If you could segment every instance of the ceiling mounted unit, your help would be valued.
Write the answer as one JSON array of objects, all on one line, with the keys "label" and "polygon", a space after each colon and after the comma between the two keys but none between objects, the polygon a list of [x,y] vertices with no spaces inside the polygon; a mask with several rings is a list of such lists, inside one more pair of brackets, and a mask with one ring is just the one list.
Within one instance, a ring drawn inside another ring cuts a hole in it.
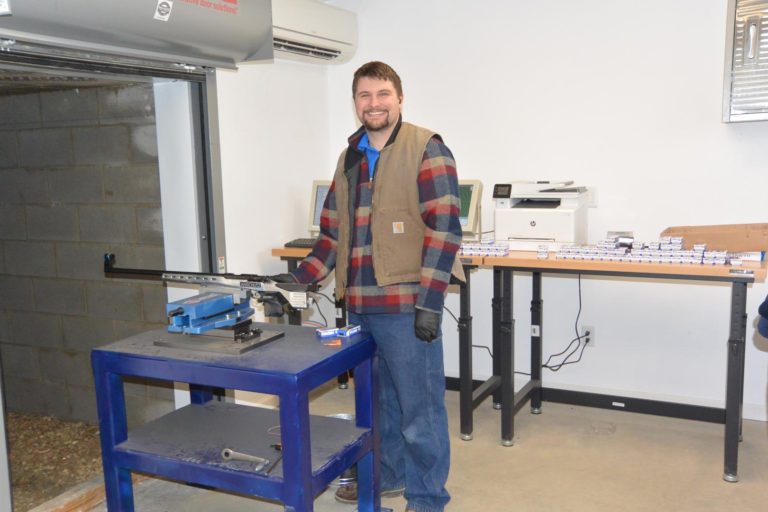
[{"label": "ceiling mounted unit", "polygon": [[271,0],[141,0],[119,1],[67,0],[44,0],[4,2],[0,1],[0,37],[0,52],[34,52],[57,53],[56,58],[68,58],[65,52],[74,52],[69,58],[80,60],[104,60],[114,57],[197,66],[234,68],[238,62],[273,59],[271,42]]},{"label": "ceiling mounted unit", "polygon": [[354,53],[357,45],[357,21],[355,13],[311,0],[274,0],[272,4],[273,46],[275,57],[319,63],[326,62],[340,63],[348,61]]}]

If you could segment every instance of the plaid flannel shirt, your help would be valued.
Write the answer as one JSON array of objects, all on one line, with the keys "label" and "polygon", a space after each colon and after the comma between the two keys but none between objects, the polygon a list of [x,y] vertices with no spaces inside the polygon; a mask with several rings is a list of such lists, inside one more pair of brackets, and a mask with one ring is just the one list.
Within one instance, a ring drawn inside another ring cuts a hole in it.
[{"label": "plaid flannel shirt", "polygon": [[[345,296],[348,310],[362,314],[413,312],[415,307],[438,312],[442,311],[445,291],[451,276],[451,268],[460,245],[462,236],[459,214],[458,181],[454,159],[450,151],[438,137],[433,137],[426,146],[418,176],[418,188],[421,216],[427,230],[423,241],[421,282],[402,283],[378,287],[374,273],[372,255],[372,239],[370,227],[371,202],[375,180],[369,185],[368,161],[364,155],[359,168],[359,177],[355,208],[355,224],[352,228],[348,284]],[[338,214],[334,182],[331,186],[321,213],[320,236],[312,251],[293,274],[300,283],[308,283],[320,281],[332,272],[336,263],[336,246],[338,239]],[[358,137],[351,138],[349,151],[357,150]],[[341,212],[345,215],[346,208],[342,206]]]}]

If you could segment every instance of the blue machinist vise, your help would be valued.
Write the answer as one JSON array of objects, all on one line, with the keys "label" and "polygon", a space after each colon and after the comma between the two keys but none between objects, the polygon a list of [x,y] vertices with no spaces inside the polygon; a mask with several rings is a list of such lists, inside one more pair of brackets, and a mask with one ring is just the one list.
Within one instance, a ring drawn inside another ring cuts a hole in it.
[{"label": "blue machinist vise", "polygon": [[249,302],[245,301],[235,304],[233,295],[229,293],[206,292],[167,304],[167,314],[169,321],[168,331],[189,334],[201,334],[213,329],[218,329],[232,327],[238,324],[246,322],[250,323],[250,318],[254,313],[254,309],[250,307]]},{"label": "blue machinist vise", "polygon": [[185,350],[196,350],[237,355],[284,336],[284,332],[265,330],[255,325],[251,319],[255,312],[250,301],[255,300],[264,305],[264,314],[269,317],[292,313],[305,309],[315,303],[311,293],[318,290],[317,284],[278,283],[269,277],[251,274],[214,274],[195,272],[118,268],[114,266],[115,256],[109,253],[104,255],[104,275],[110,277],[161,280],[166,283],[180,283],[213,290],[167,304],[166,311],[169,323],[168,332],[188,335],[154,341],[155,345]]},{"label": "blue machinist vise", "polygon": [[207,292],[169,303],[166,309],[169,322],[168,332],[192,335],[206,334],[206,336],[188,336],[154,341],[156,345],[186,350],[196,350],[237,355],[282,337],[284,333],[276,331],[267,331],[253,326],[251,318],[255,311],[250,306],[249,298],[241,298],[240,302],[235,303],[235,296],[231,293]]}]

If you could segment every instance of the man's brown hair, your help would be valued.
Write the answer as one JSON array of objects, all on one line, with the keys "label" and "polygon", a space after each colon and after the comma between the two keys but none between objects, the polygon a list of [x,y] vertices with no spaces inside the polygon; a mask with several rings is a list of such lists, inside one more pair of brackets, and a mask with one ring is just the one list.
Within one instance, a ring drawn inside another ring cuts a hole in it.
[{"label": "man's brown hair", "polygon": [[355,96],[359,79],[364,77],[390,81],[395,87],[398,97],[403,97],[402,84],[400,78],[393,68],[383,62],[377,61],[372,61],[363,65],[355,71],[352,87],[353,97]]}]

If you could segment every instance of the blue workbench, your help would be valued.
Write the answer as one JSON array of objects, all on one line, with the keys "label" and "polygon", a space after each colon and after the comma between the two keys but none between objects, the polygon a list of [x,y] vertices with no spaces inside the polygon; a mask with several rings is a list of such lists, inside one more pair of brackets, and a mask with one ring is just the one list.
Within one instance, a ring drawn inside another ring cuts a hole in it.
[{"label": "blue workbench", "polygon": [[[378,466],[377,403],[374,341],[368,335],[360,334],[344,340],[340,346],[329,346],[318,339],[311,328],[286,325],[256,324],[260,328],[285,331],[284,337],[239,355],[214,354],[209,352],[158,346],[154,343],[184,336],[160,330],[146,332],[96,349],[91,353],[95,380],[107,501],[109,511],[133,511],[132,470],[189,483],[281,501],[288,511],[312,511],[314,499],[340,474],[358,462],[359,512],[380,512]],[[128,432],[122,378],[131,376],[189,383],[193,403]],[[351,368],[355,373],[356,422],[335,418],[309,416],[309,392]],[[212,388],[235,389],[277,395],[280,402],[279,410],[245,406],[213,399]],[[268,474],[256,473],[251,462],[222,460],[222,448],[274,459],[276,453],[272,445],[282,444],[282,459]],[[192,336],[190,342],[206,336]]]}]

